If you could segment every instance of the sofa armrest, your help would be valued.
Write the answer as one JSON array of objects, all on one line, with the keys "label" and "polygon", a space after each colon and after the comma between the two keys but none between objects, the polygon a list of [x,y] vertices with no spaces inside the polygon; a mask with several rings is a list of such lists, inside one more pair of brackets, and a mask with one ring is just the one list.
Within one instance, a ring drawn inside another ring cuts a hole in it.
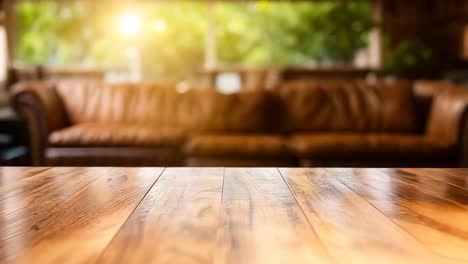
[{"label": "sofa armrest", "polygon": [[468,109],[466,109],[462,117],[462,119],[460,129],[460,136],[459,155],[459,166],[463,168],[468,168]]},{"label": "sofa armrest", "polygon": [[66,125],[66,116],[63,105],[59,97],[55,91],[55,87],[52,83],[42,82],[23,82],[17,84],[12,87],[10,95],[10,99],[13,106],[18,113],[24,117],[27,122],[30,140],[31,154],[33,165],[45,165],[44,155],[48,140],[48,135],[53,131],[61,128]]},{"label": "sofa armrest", "polygon": [[464,120],[468,106],[468,87],[455,86],[447,86],[447,87],[435,95],[432,105],[427,128],[426,135],[428,137],[435,142],[449,146],[456,146],[461,148],[461,141],[464,137],[464,133],[468,132],[468,131],[464,131]]}]

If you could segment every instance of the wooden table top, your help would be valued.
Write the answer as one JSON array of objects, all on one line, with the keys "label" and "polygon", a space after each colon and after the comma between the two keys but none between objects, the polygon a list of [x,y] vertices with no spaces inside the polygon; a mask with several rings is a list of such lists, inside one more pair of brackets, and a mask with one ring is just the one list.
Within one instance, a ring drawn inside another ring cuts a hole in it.
[{"label": "wooden table top", "polygon": [[39,167],[21,168],[5,167],[0,169],[0,263],[240,263],[468,263],[468,169],[363,169],[209,168],[51,168]]}]

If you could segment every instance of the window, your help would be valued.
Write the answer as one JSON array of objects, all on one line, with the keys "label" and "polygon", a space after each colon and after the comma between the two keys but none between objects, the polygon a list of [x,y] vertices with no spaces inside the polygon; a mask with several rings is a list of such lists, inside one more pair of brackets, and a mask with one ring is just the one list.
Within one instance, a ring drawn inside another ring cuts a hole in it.
[{"label": "window", "polygon": [[284,65],[321,65],[352,64],[357,52],[361,49],[366,48],[368,43],[368,34],[372,27],[371,6],[370,2],[362,1],[347,3],[335,1],[299,2],[271,1],[260,1],[258,2],[243,2],[239,3],[225,2],[217,3],[216,18],[218,53],[219,62],[223,64],[233,64],[257,66]]},{"label": "window", "polygon": [[339,65],[369,66],[368,40],[372,27],[372,1],[343,2],[339,1],[296,2],[272,1],[207,2],[195,1],[144,1],[130,5],[111,5],[105,1],[41,1],[23,0],[16,4],[17,37],[16,60],[23,63],[53,66],[75,65],[105,69],[118,79],[125,75],[131,80],[156,80],[175,81],[193,78],[200,75],[205,66],[216,67],[230,66],[241,67],[264,67],[294,65],[322,66]]}]

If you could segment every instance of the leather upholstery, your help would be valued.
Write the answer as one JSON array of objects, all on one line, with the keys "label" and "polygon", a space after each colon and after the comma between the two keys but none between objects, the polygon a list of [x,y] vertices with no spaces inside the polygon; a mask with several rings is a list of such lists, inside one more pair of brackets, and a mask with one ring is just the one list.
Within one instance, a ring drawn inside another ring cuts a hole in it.
[{"label": "leather upholstery", "polygon": [[193,90],[188,94],[183,103],[186,116],[183,118],[184,126],[197,133],[268,133],[274,131],[278,123],[274,122],[275,114],[279,110],[272,95],[268,92],[263,90],[246,92],[231,94],[225,94],[209,89],[203,90]]},{"label": "leather upholstery", "polygon": [[[195,90],[185,93],[177,93],[174,87],[157,85],[129,84],[112,85],[94,81],[67,81],[55,83],[49,82],[44,83],[34,82],[18,84],[12,90],[12,102],[16,109],[26,117],[30,130],[34,165],[165,166],[180,166],[185,158],[187,165],[269,166],[296,165],[299,158],[303,163],[316,166],[331,164],[335,166],[375,164],[394,162],[398,165],[405,161],[422,161],[434,166],[449,165],[456,166],[459,160],[468,160],[460,149],[468,143],[463,143],[468,125],[462,126],[462,122],[468,123],[467,107],[468,93],[464,88],[450,86],[434,89],[438,91],[419,94],[406,83],[381,83],[367,84],[359,81],[349,82],[319,82],[285,83],[273,91],[257,90],[228,95],[209,90]],[[425,105],[432,110],[425,130],[427,110],[420,114],[418,101],[421,97],[429,98]]]},{"label": "leather upholstery", "polygon": [[87,123],[117,123],[166,126],[174,127],[179,125],[178,122],[179,103],[181,95],[172,87],[166,87],[155,85],[137,84],[107,84],[102,82],[90,81],[74,81],[62,81],[57,84],[57,91],[64,103],[68,115],[72,124]]},{"label": "leather upholstery", "polygon": [[464,168],[468,168],[468,111],[466,111],[463,115],[459,129],[460,137],[459,142],[457,147],[458,147],[460,152],[458,158],[458,164],[459,166]]},{"label": "leather upholstery", "polygon": [[116,123],[179,127],[188,128],[193,131],[204,132],[256,132],[267,131],[271,124],[268,118],[272,110],[277,109],[272,103],[271,95],[265,91],[257,91],[226,95],[210,89],[193,90],[186,94],[177,93],[174,88],[155,85],[117,84],[106,84],[101,82],[81,81],[66,81],[58,84],[57,89],[59,94],[64,101],[65,107],[72,124],[87,123]]},{"label": "leather upholstery", "polygon": [[185,147],[184,152],[190,156],[211,156],[215,157],[220,156],[238,156],[243,157],[248,156],[261,157],[289,156],[285,138],[277,135],[260,135],[256,134],[246,135],[230,135],[224,134],[226,135],[201,135],[195,136],[188,141]]},{"label": "leather upholstery", "polygon": [[84,123],[82,124],[74,125],[64,129],[52,132],[49,137],[49,144],[52,146],[88,146],[111,147],[179,147],[185,142],[185,134],[182,129],[172,128],[162,128],[138,125],[117,124],[111,123],[107,124],[101,123]]},{"label": "leather upholstery", "polygon": [[289,167],[298,166],[298,162],[294,158],[288,157],[247,157],[230,156],[228,157],[188,157],[185,161],[185,166],[202,167]]},{"label": "leather upholstery", "polygon": [[428,122],[422,122],[428,120],[432,107],[433,99],[446,89],[450,89],[453,85],[447,82],[441,81],[418,81],[414,83],[413,92],[416,98],[415,104],[417,108],[418,113],[418,117],[421,129],[419,129],[423,132],[427,130],[426,123]]},{"label": "leather upholstery", "polygon": [[410,168],[430,168],[434,167],[441,168],[452,168],[455,164],[452,156],[444,157],[426,158],[428,157],[421,158],[414,156],[405,158],[401,158],[375,157],[371,159],[365,159],[359,156],[354,158],[350,157],[346,158],[340,157],[334,158],[300,158],[300,166],[307,167],[360,167],[383,168],[393,168],[397,167]]},{"label": "leather upholstery", "polygon": [[413,93],[415,96],[415,104],[418,117],[418,122],[419,128],[418,132],[423,133],[427,130],[427,121],[429,117],[431,110],[434,97],[438,94],[445,89],[450,87],[450,84],[440,81],[416,81],[413,86]]},{"label": "leather upholstery", "polygon": [[313,134],[296,134],[290,138],[289,145],[292,151],[301,157],[330,158],[358,158],[377,159],[383,157],[397,159],[412,157],[416,156],[420,158],[429,157],[439,157],[454,156],[455,150],[454,146],[447,146],[434,141],[429,138],[422,135],[406,134],[368,134],[346,133],[326,133],[320,134],[317,133]]},{"label": "leather upholstery", "polygon": [[430,81],[423,80],[419,81],[416,81],[413,86],[413,92],[415,96],[419,97],[423,97],[430,98],[438,94],[444,90],[451,87],[451,84],[443,81]]},{"label": "leather upholstery", "polygon": [[460,138],[460,129],[462,118],[466,111],[468,103],[468,89],[465,87],[459,87],[453,86],[451,87],[447,87],[435,96],[429,119],[427,131],[427,136],[441,144],[450,145],[456,145]]},{"label": "leather upholstery", "polygon": [[27,120],[29,130],[31,151],[31,157],[33,165],[40,165],[44,163],[44,150],[47,145],[47,140],[48,134],[65,126],[68,122],[61,100],[55,91],[55,87],[52,83],[44,82],[25,82],[16,84],[12,87],[10,93],[12,106]]},{"label": "leather upholstery", "polygon": [[411,87],[408,83],[403,82],[395,83],[385,83],[369,84],[362,82],[293,82],[284,84],[279,92],[285,104],[287,131],[307,131],[311,132],[328,131],[359,132],[397,132],[402,133],[417,132],[417,119]]},{"label": "leather upholstery", "polygon": [[90,147],[84,146],[82,147],[50,147],[46,149],[45,154],[47,162],[43,165],[52,166],[184,166],[184,157],[178,148],[163,148],[141,147]]}]

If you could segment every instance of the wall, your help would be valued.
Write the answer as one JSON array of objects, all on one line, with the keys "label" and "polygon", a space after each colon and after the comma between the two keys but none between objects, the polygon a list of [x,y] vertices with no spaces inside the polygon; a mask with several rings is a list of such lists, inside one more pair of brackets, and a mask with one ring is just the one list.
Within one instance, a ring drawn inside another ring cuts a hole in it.
[{"label": "wall", "polygon": [[433,65],[438,69],[439,74],[458,66],[462,52],[462,40],[464,27],[468,24],[468,0],[405,0],[381,0],[383,5],[382,24],[385,34],[391,37],[391,46],[396,47],[401,41],[408,40],[416,40],[420,41],[433,50],[438,58],[437,65]]}]

